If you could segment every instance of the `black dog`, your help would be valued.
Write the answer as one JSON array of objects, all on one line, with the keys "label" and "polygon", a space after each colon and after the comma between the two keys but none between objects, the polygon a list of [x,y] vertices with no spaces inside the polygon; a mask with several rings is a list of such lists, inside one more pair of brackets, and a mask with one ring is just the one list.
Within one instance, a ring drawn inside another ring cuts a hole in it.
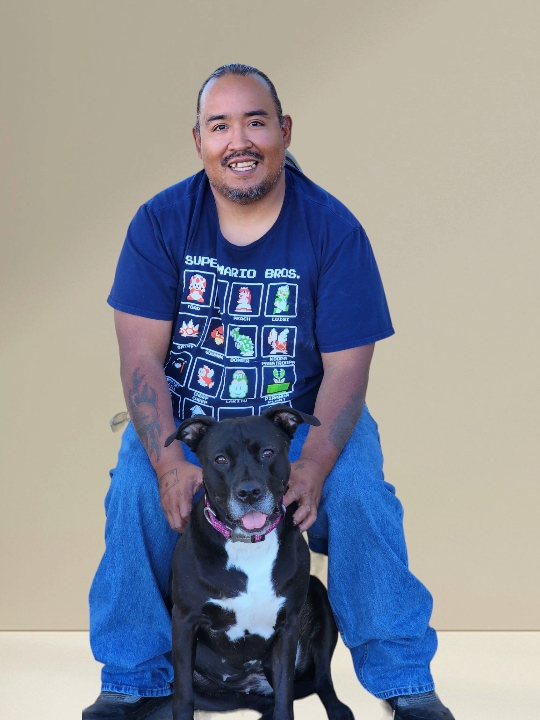
[{"label": "black dog", "polygon": [[215,422],[212,417],[200,416],[184,421],[166,444],[177,438],[184,441],[196,454],[202,466],[206,494],[195,504],[186,530],[178,542],[173,561],[173,655],[174,673],[173,720],[192,720],[194,710],[225,711],[247,708],[261,712],[263,720],[293,720],[293,700],[317,692],[331,720],[354,720],[351,710],[337,699],[331,679],[330,662],[337,640],[337,630],[324,585],[309,573],[309,550],[298,527],[293,525],[293,505],[284,511],[281,500],[287,489],[290,470],[288,454],[290,442],[300,422],[319,425],[318,419],[284,406],[273,406],[261,416]]}]

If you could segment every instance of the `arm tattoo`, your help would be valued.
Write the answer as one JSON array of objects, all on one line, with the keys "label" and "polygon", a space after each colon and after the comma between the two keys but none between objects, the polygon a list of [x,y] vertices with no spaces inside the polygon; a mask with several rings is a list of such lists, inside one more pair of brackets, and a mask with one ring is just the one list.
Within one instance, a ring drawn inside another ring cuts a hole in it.
[{"label": "arm tattoo", "polygon": [[160,497],[163,497],[167,493],[170,488],[179,483],[176,467],[163,475],[159,478],[158,483],[159,487]]},{"label": "arm tattoo", "polygon": [[353,393],[332,424],[329,430],[328,438],[333,445],[340,451],[342,450],[349,438],[362,412],[364,401],[362,394],[358,393]]},{"label": "arm tattoo", "polygon": [[154,454],[157,462],[161,453],[159,440],[162,430],[159,420],[159,414],[157,408],[157,391],[145,382],[145,377],[137,367],[133,374],[133,386],[129,393],[128,400],[130,415],[136,430],[147,451],[149,458]]}]

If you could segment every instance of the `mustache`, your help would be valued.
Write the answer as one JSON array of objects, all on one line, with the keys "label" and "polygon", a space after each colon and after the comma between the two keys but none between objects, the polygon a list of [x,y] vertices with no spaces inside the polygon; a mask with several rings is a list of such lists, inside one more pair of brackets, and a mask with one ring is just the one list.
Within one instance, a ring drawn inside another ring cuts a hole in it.
[{"label": "mustache", "polygon": [[230,162],[236,158],[242,157],[243,158],[247,157],[251,157],[261,162],[264,159],[262,155],[255,151],[246,150],[242,152],[235,152],[230,154],[230,155],[223,159],[221,163],[223,167],[226,167]]}]

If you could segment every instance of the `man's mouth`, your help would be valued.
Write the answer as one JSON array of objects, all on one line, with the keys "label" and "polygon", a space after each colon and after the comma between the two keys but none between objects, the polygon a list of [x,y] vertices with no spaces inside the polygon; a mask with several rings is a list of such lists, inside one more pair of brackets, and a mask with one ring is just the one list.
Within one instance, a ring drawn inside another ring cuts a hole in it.
[{"label": "man's mouth", "polygon": [[252,170],[256,168],[259,162],[255,160],[250,160],[248,161],[239,161],[241,162],[235,161],[229,163],[228,167],[236,172],[247,172]]},{"label": "man's mouth", "polygon": [[254,170],[263,159],[263,156],[259,153],[253,150],[243,150],[245,151],[232,153],[230,154],[222,160],[222,166],[227,167],[235,173],[237,174],[248,173]]}]

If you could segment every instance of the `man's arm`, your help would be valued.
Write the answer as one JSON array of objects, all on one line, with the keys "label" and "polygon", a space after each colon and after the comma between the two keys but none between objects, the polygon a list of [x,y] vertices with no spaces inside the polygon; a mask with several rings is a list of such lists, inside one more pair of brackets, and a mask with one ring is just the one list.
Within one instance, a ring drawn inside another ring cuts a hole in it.
[{"label": "man's arm", "polygon": [[348,440],[362,413],[367,389],[370,365],[375,345],[371,344],[346,350],[322,354],[324,374],[317,397],[314,414],[321,422],[320,427],[311,427],[304,445],[300,459],[292,465],[289,489],[284,499],[285,505],[289,505],[293,500],[297,500],[299,506],[293,518],[303,532],[307,530],[315,521],[324,482],[334,465],[341,451]]},{"label": "man's arm", "polygon": [[172,411],[171,398],[163,367],[171,336],[172,321],[155,320],[128,314],[115,310],[115,323],[119,346],[121,367],[120,373],[128,410],[134,426],[147,452],[158,479],[162,507],[172,528],[180,532],[184,531],[192,506],[192,497],[202,485],[202,470],[186,460],[179,442],[175,442],[165,449],[164,440],[177,430]]}]

